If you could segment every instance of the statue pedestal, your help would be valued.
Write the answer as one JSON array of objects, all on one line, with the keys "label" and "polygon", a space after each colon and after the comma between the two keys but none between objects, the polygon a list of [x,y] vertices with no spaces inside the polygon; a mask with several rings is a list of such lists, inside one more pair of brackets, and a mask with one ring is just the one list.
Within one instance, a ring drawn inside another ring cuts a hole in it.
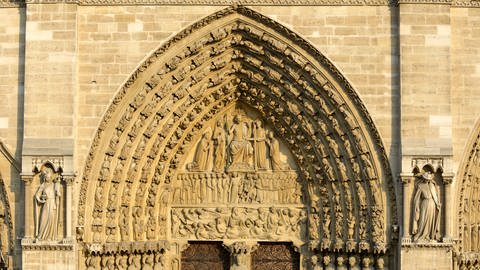
[{"label": "statue pedestal", "polygon": [[401,267],[398,269],[407,270],[427,270],[436,269],[440,270],[447,269],[451,269],[452,263],[452,255],[453,247],[452,243],[410,243],[409,244],[403,243],[401,253]]},{"label": "statue pedestal", "polygon": [[72,240],[67,241],[65,240],[61,241],[37,242],[30,238],[25,238],[21,240],[22,250],[22,269],[26,270],[33,269],[31,270],[44,269],[56,269],[75,270],[76,260],[74,245],[74,241]]}]

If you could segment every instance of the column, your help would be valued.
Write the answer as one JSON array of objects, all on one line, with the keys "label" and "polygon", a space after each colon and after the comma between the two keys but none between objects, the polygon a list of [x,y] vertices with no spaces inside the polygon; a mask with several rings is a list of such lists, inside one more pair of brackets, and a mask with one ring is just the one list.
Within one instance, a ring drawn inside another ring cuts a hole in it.
[{"label": "column", "polygon": [[400,176],[402,184],[403,189],[403,226],[402,231],[403,229],[402,243],[411,243],[410,226],[410,220],[411,214],[410,210],[411,194],[410,190],[411,190],[410,186],[412,181],[413,175],[412,173],[401,173]]},{"label": "column", "polygon": [[451,242],[452,240],[452,225],[451,208],[454,203],[455,203],[452,199],[451,188],[454,175],[452,174],[444,174],[443,177],[443,181],[445,193],[445,201],[443,202],[445,206],[444,221],[445,219],[445,234],[443,238],[443,242]]},{"label": "column", "polygon": [[[34,231],[33,208],[33,196],[32,185],[33,175],[23,175],[25,174],[21,175],[21,176],[25,186],[24,192],[25,194],[25,198],[24,202],[25,206],[25,211],[24,215],[25,223],[25,233],[24,237],[25,241],[31,242],[33,240],[34,236]],[[23,239],[22,242],[24,242]]]},{"label": "column", "polygon": [[71,206],[72,202],[72,193],[73,183],[75,178],[74,174],[69,176],[64,176],[64,181],[66,185],[65,204],[65,227],[66,231],[65,240],[69,241],[73,240],[72,237],[72,212],[71,214],[72,208]]}]

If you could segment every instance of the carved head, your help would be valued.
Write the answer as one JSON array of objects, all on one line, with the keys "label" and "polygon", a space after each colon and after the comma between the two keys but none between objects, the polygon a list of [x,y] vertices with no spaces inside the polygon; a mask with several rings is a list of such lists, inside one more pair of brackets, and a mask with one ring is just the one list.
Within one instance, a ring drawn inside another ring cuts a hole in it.
[{"label": "carved head", "polygon": [[351,266],[355,266],[356,264],[356,258],[354,256],[350,256],[352,257],[349,257],[349,265]]},{"label": "carved head", "polygon": [[46,168],[43,168],[40,174],[40,177],[42,182],[52,182],[53,178],[53,173],[54,175],[53,169],[49,167],[44,167]]},{"label": "carved head", "polygon": [[366,257],[364,258],[363,259],[363,266],[365,267],[369,267],[371,262],[370,259],[371,258]]},{"label": "carved head", "polygon": [[241,123],[241,119],[242,120],[240,115],[235,115],[233,119],[233,122],[237,124]]},{"label": "carved head", "polygon": [[325,265],[329,265],[331,263],[331,259],[329,255],[327,255],[323,257],[324,266]]},{"label": "carved head", "polygon": [[339,266],[343,266],[344,262],[344,258],[341,256],[340,255],[337,259],[337,265]]},{"label": "carved head", "polygon": [[379,269],[383,269],[384,267],[384,259],[380,257],[380,258],[377,259],[377,265]]},{"label": "carved head", "polygon": [[430,182],[433,178],[433,174],[429,171],[427,171],[422,174],[422,178],[428,182]]},{"label": "carved head", "polygon": [[317,265],[318,263],[318,257],[315,255],[314,254],[311,258],[312,265]]}]

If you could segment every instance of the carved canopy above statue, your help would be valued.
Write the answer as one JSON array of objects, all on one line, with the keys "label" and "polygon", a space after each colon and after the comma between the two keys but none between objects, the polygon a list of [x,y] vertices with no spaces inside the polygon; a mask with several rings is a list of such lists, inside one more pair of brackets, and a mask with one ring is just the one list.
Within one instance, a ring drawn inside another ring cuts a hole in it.
[{"label": "carved canopy above statue", "polygon": [[[266,185],[275,179],[298,191],[298,200],[291,194],[281,198],[293,208],[291,214],[280,209],[251,208],[261,198],[261,194],[223,197],[220,191],[208,200],[221,200],[225,205],[233,203],[238,208],[202,208],[204,215],[232,216],[236,213],[265,211],[303,217],[309,232],[299,240],[309,244],[311,250],[341,250],[385,253],[392,238],[391,226],[397,224],[396,206],[390,169],[380,138],[365,108],[351,86],[330,61],[304,40],[281,25],[247,8],[231,7],[207,17],[184,30],[154,52],[134,73],[118,93],[99,126],[83,174],[78,216],[78,230],[81,241],[98,245],[121,242],[165,240],[175,236],[198,239],[229,239],[227,231],[222,236],[186,231],[179,227],[169,230],[174,216],[201,210],[184,208],[202,203],[201,197],[188,192],[196,182],[216,183],[264,179]],[[230,188],[230,194],[238,194]]]}]

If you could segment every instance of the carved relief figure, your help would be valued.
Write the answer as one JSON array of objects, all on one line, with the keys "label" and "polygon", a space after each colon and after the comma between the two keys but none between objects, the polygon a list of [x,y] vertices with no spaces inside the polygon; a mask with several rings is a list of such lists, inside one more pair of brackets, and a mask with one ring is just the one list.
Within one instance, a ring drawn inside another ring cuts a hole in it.
[{"label": "carved relief figure", "polygon": [[214,148],[214,156],[213,171],[218,172],[223,172],[225,168],[225,161],[226,159],[225,154],[226,136],[222,121],[217,121],[215,129],[213,133],[213,137],[212,137]]},{"label": "carved relief figure", "polygon": [[269,152],[270,156],[271,166],[272,170],[282,170],[286,169],[286,164],[285,164],[281,161],[280,154],[280,146],[279,142],[274,136],[273,132],[269,132],[268,135]]},{"label": "carved relief figure", "polygon": [[56,240],[58,223],[60,196],[60,184],[54,180],[54,171],[49,167],[45,167],[40,174],[40,179],[41,183],[35,195],[36,214],[36,240]]},{"label": "carved relief figure", "polygon": [[421,177],[421,181],[418,185],[414,198],[414,218],[412,231],[414,241],[423,240],[438,240],[440,236],[439,234],[440,222],[440,213],[441,205],[438,194],[436,185],[433,181],[433,176],[431,172],[424,172]]},{"label": "carved relief figure", "polygon": [[211,143],[210,142],[210,131],[206,131],[202,136],[199,142],[198,142],[193,162],[188,165],[188,169],[191,171],[206,171],[207,169],[209,159],[210,147]]},{"label": "carved relief figure", "polygon": [[249,140],[249,135],[248,127],[244,121],[243,123],[240,115],[236,115],[233,120],[234,122],[230,129],[229,134],[230,138],[232,138],[229,145],[230,157],[230,163],[229,170],[252,170],[251,160],[253,153],[253,148]]},{"label": "carved relief figure", "polygon": [[261,120],[257,120],[254,124],[254,136],[256,169],[260,170],[264,170],[268,169],[268,165],[266,157],[266,133],[263,124]]},{"label": "carved relief figure", "polygon": [[322,270],[322,268],[319,264],[318,261],[318,257],[315,255],[314,254],[311,258],[312,270]]}]

